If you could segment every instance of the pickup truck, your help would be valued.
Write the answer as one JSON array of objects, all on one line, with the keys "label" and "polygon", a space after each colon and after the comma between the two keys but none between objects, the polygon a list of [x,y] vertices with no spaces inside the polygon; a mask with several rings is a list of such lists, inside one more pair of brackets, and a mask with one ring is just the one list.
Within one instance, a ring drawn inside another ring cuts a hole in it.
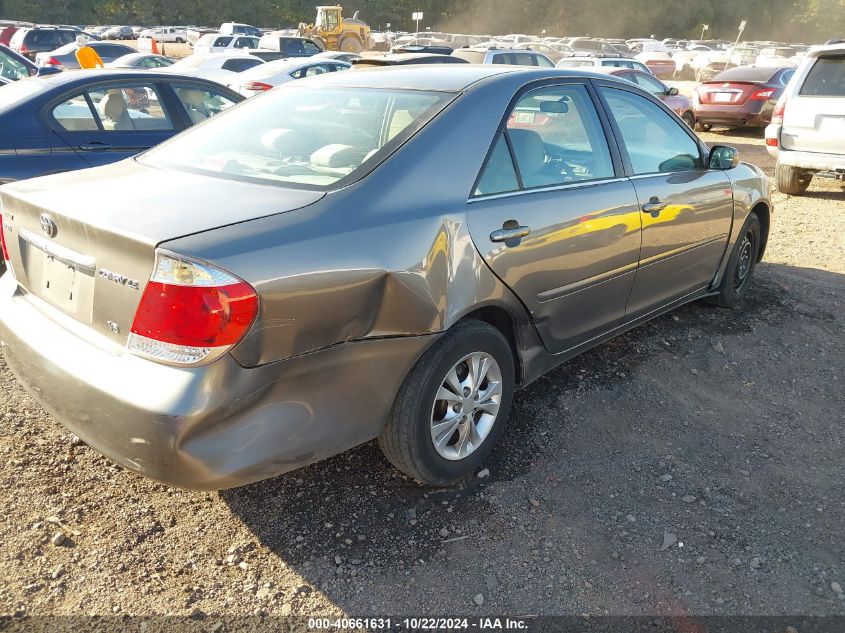
[{"label": "pickup truck", "polygon": [[154,39],[158,42],[171,43],[183,43],[188,41],[188,36],[185,29],[176,27],[156,27],[158,28],[149,29],[142,31],[139,37]]},{"label": "pickup truck", "polygon": [[219,30],[211,27],[193,27],[187,29],[186,40],[191,47],[195,46],[198,41],[205,35],[219,32]]}]

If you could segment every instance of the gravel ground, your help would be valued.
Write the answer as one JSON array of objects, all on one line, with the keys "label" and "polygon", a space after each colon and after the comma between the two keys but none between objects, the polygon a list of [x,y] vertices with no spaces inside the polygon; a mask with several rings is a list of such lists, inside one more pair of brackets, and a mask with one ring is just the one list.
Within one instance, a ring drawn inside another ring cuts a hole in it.
[{"label": "gravel ground", "polygon": [[[446,490],[425,490],[393,471],[372,443],[295,473],[241,489],[216,493],[184,492],[149,481],[114,465],[74,439],[21,390],[0,360],[0,542],[0,615],[87,614],[465,614],[845,614],[845,501],[843,363],[845,356],[845,193],[838,182],[815,182],[807,197],[789,198],[775,192],[776,212],[769,248],[744,309],[733,313],[696,303],[666,315],[565,365],[517,395],[508,433],[484,471],[463,486]],[[745,158],[774,170],[757,132],[706,134],[706,141],[738,145]]]}]

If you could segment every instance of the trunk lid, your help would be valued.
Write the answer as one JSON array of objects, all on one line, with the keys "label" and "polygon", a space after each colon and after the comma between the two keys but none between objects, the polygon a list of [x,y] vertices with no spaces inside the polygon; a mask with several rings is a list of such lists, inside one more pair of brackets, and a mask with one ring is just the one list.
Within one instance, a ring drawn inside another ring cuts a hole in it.
[{"label": "trunk lid", "polygon": [[700,103],[708,105],[740,106],[745,104],[752,95],[766,88],[759,82],[748,82],[732,81],[730,82],[707,82],[702,84],[696,89],[698,94]]},{"label": "trunk lid", "polygon": [[0,188],[0,205],[13,274],[23,290],[115,343],[124,345],[143,291],[153,269],[156,246],[165,241],[310,205],[326,195],[321,192],[301,191],[153,168],[130,160],[101,168],[74,172],[20,182]]}]

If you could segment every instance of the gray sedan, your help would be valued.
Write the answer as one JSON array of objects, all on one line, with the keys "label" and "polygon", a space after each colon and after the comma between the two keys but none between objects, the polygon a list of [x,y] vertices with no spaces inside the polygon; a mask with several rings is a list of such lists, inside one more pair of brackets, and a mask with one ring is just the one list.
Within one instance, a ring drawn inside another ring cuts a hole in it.
[{"label": "gray sedan", "polygon": [[[75,53],[81,46],[78,42],[73,42],[48,53],[39,53],[36,57],[36,63],[40,66],[51,66],[62,70],[69,69],[79,69],[80,66]],[[109,63],[120,57],[137,52],[130,47],[122,44],[107,42],[90,41],[83,44],[94,49],[98,54],[104,63]]]},{"label": "gray sedan", "polygon": [[8,366],[49,412],[86,442],[130,469],[178,486],[211,490],[237,486],[286,472],[376,438],[393,465],[422,483],[445,486],[475,472],[504,432],[514,392],[584,350],[680,305],[700,299],[731,308],[742,302],[767,243],[772,211],[767,178],[728,147],[707,147],[661,102],[628,81],[578,71],[497,66],[445,65],[327,74],[269,91],[133,159],[104,167],[28,180],[0,188],[4,248],[11,269],[0,281],[0,336]]}]

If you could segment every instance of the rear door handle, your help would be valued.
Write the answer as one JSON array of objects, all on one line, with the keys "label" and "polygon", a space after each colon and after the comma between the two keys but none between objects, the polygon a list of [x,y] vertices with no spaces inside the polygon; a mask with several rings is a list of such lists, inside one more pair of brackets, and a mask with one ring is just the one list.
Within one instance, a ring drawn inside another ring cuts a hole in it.
[{"label": "rear door handle", "polygon": [[506,242],[514,239],[518,239],[529,235],[531,231],[530,227],[524,226],[519,226],[515,228],[502,229],[494,231],[490,235],[490,240],[493,242]]},{"label": "rear door handle", "polygon": [[101,141],[90,141],[92,142],[85,143],[80,146],[80,149],[84,151],[103,151],[111,148],[111,145],[108,144]]},{"label": "rear door handle", "polygon": [[658,215],[665,209],[667,208],[668,204],[660,201],[657,197],[652,197],[648,203],[642,205],[642,212],[651,214],[656,217]]}]

